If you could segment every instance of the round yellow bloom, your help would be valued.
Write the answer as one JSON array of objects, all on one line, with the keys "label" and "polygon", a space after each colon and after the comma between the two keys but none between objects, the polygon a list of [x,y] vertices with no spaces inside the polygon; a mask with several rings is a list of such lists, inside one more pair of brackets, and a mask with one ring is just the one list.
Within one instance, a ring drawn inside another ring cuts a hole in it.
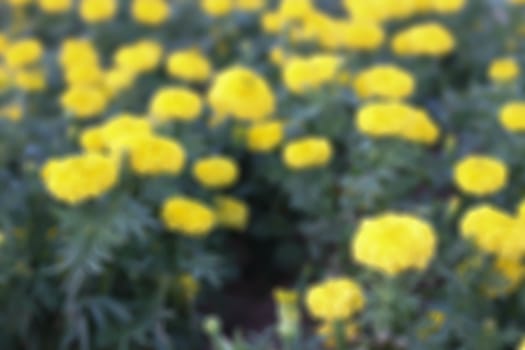
[{"label": "round yellow bloom", "polygon": [[80,119],[85,119],[95,117],[102,113],[106,109],[108,101],[106,96],[102,90],[98,88],[85,86],[74,86],[67,90],[61,97],[60,101],[63,108],[71,112],[76,117]]},{"label": "round yellow bloom", "polygon": [[66,82],[70,85],[96,85],[102,82],[104,74],[100,67],[96,64],[78,64],[76,65],[72,65],[67,68],[65,76]]},{"label": "round yellow bloom", "polygon": [[279,8],[279,12],[284,18],[289,19],[301,19],[312,13],[315,9],[313,4],[311,0],[281,0]]},{"label": "round yellow bloom", "polygon": [[200,184],[206,187],[215,189],[228,187],[234,184],[237,180],[239,176],[239,170],[237,165],[233,159],[223,156],[211,156],[209,157],[200,159],[193,165],[193,175]]},{"label": "round yellow bloom", "polygon": [[169,18],[170,14],[170,8],[168,3],[164,0],[133,0],[131,7],[131,12],[134,19],[138,22],[147,25],[157,26],[165,22]]},{"label": "round yellow bloom", "polygon": [[80,38],[68,38],[62,43],[59,56],[59,62],[63,69],[79,65],[91,65],[98,66],[99,62],[99,59],[97,51],[92,42],[88,40]]},{"label": "round yellow bloom", "polygon": [[114,17],[118,9],[118,0],[81,0],[80,5],[80,14],[82,18],[85,22],[92,23],[102,22],[110,20]]},{"label": "round yellow bloom", "polygon": [[240,231],[245,230],[249,220],[250,212],[249,208],[246,203],[236,198],[229,196],[220,196],[215,199],[217,221],[220,226]]},{"label": "round yellow bloom", "polygon": [[307,291],[305,300],[308,311],[314,318],[325,321],[334,321],[347,319],[363,309],[365,304],[365,295],[360,285],[351,279],[342,277],[340,278],[333,278],[309,287]]},{"label": "round yellow bloom", "polygon": [[72,6],[72,0],[38,0],[38,3],[42,11],[53,14],[63,13],[69,11]]},{"label": "round yellow bloom", "polygon": [[468,194],[478,196],[484,196],[494,194],[500,191],[506,186],[508,179],[508,170],[505,164],[498,159],[486,156],[478,155],[472,155],[464,158],[455,164],[453,172],[454,180],[461,191]]},{"label": "round yellow bloom", "polygon": [[260,10],[264,8],[266,4],[266,0],[236,0],[235,2],[235,6],[238,10],[245,11],[256,11]]},{"label": "round yellow bloom", "polygon": [[85,130],[81,133],[80,138],[80,143],[82,147],[85,151],[92,152],[101,152],[105,150],[107,146],[104,137],[102,128],[94,127]]},{"label": "round yellow bloom", "polygon": [[4,56],[5,61],[8,67],[13,69],[17,69],[21,68],[37,63],[41,58],[43,54],[44,49],[41,43],[36,39],[26,38],[12,43],[8,46]]},{"label": "round yellow bloom", "polygon": [[385,33],[381,26],[375,23],[367,21],[359,21],[356,20],[352,21],[347,21],[341,26],[334,28],[337,32],[342,47],[353,50],[372,51],[378,49],[383,44],[385,37]]},{"label": "round yellow bloom", "polygon": [[283,160],[287,167],[294,170],[303,170],[322,167],[326,166],[331,160],[333,151],[332,146],[328,139],[321,137],[306,137],[292,141],[287,144],[283,152]]},{"label": "round yellow bloom", "polygon": [[488,74],[491,80],[498,83],[502,83],[511,82],[515,80],[519,76],[520,72],[520,68],[518,62],[513,58],[501,58],[495,60],[491,62],[489,69]]},{"label": "round yellow bloom", "polygon": [[197,200],[180,196],[176,196],[167,199],[162,206],[162,219],[166,227],[170,230],[178,231],[182,234],[196,238],[201,238],[207,236],[214,227],[216,222],[216,218],[214,212],[204,204]]},{"label": "round yellow bloom", "polygon": [[137,173],[141,175],[160,175],[165,174],[176,175],[180,174],[184,167],[186,160],[186,154],[184,148],[177,142],[173,140],[157,136],[150,136],[136,139],[130,149],[130,161],[132,169]]},{"label": "round yellow bloom", "polygon": [[499,118],[500,122],[506,130],[514,132],[521,132],[525,131],[525,102],[518,101],[514,101],[506,104],[502,108],[500,112]]},{"label": "round yellow bloom", "polygon": [[339,56],[324,54],[319,54],[313,56],[304,58],[298,57],[291,58],[285,62],[282,73],[283,79],[288,89],[293,92],[299,94],[305,93],[309,90],[318,88],[324,84],[334,80],[341,62]]},{"label": "round yellow bloom", "polygon": [[267,122],[259,123],[252,126],[248,129],[247,136],[247,146],[250,151],[264,153],[273,151],[281,142],[284,136],[284,127],[282,122],[278,121],[269,121]]},{"label": "round yellow bloom", "polygon": [[386,213],[362,221],[355,235],[352,246],[352,252],[356,261],[364,265],[378,270],[390,276],[396,275],[410,269],[425,270],[434,255],[436,247],[436,236],[431,225],[417,217],[408,214],[392,213]]},{"label": "round yellow bloom", "polygon": [[75,205],[91,199],[99,197],[105,193],[115,185],[118,179],[118,166],[114,160],[108,157],[94,153],[89,153],[78,155],[55,159],[49,159],[42,169],[42,177],[48,191],[57,199],[71,205]]},{"label": "round yellow bloom", "polygon": [[81,136],[81,143],[85,150],[102,150],[102,149],[120,152],[128,149],[135,144],[136,140],[145,138],[152,137],[153,133],[152,127],[149,121],[145,118],[126,113],[122,113],[111,117],[105,124],[86,130]]},{"label": "round yellow bloom", "polygon": [[403,99],[412,95],[416,86],[414,79],[410,73],[403,69],[393,65],[376,65],[359,73],[356,77],[354,83],[354,87],[359,97],[363,98],[380,97],[390,99]]},{"label": "round yellow bloom", "polygon": [[143,40],[127,45],[119,49],[113,57],[117,67],[136,73],[142,73],[151,71],[157,68],[162,58],[163,52],[162,46],[157,42],[149,40]]},{"label": "round yellow bloom", "polygon": [[231,116],[241,120],[255,121],[263,119],[270,116],[275,111],[275,98],[270,86],[261,76],[249,69],[241,66],[234,66],[219,73],[209,91],[208,99],[211,106],[217,114],[225,116]]},{"label": "round yellow bloom", "polygon": [[192,121],[199,117],[202,109],[202,102],[200,96],[191,89],[179,87],[162,88],[154,94],[150,103],[150,113],[156,120],[165,121],[173,120]]},{"label": "round yellow bloom", "polygon": [[228,15],[233,9],[233,0],[200,0],[200,4],[201,8],[204,12],[210,16],[214,17],[218,17]]},{"label": "round yellow bloom", "polygon": [[46,76],[44,71],[40,69],[25,69],[23,70],[19,70],[15,72],[15,85],[20,89],[24,91],[32,92],[41,91],[45,89],[46,85]]},{"label": "round yellow bloom", "polygon": [[167,58],[167,70],[170,76],[193,82],[200,82],[208,80],[211,73],[211,65],[209,61],[199,49],[187,49],[174,52]]},{"label": "round yellow bloom", "polygon": [[453,36],[445,26],[435,22],[430,22],[413,26],[398,33],[394,37],[392,41],[392,49],[397,55],[404,56],[443,56],[448,54],[454,50],[455,46],[455,40]]},{"label": "round yellow bloom", "polygon": [[261,20],[261,26],[265,32],[271,34],[275,34],[279,32],[284,26],[286,22],[282,16],[277,12],[266,12],[262,15]]},{"label": "round yellow bloom", "polygon": [[407,104],[395,102],[386,102],[384,103],[373,103],[360,108],[356,120],[356,125],[358,130],[363,133],[374,138],[397,137],[408,141],[425,144],[432,144],[436,142],[439,136],[439,130],[425,110],[413,107]]}]

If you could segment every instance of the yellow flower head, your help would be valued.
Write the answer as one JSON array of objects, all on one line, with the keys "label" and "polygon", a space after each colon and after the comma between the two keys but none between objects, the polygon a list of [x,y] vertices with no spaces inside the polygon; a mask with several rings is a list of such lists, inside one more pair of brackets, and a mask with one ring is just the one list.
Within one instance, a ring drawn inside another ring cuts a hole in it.
[{"label": "yellow flower head", "polygon": [[42,178],[47,189],[54,198],[71,205],[75,205],[100,196],[104,194],[114,186],[118,179],[118,165],[114,159],[95,153],[84,154],[48,160],[42,170]]},{"label": "yellow flower head", "polygon": [[218,17],[228,15],[233,9],[233,0],[200,0],[200,4],[201,8],[204,12],[210,16],[214,17]]},{"label": "yellow flower head", "polygon": [[233,159],[223,156],[211,156],[197,160],[193,167],[193,175],[200,184],[208,188],[213,188],[213,189],[229,187],[235,184],[239,176],[239,170],[237,165]]},{"label": "yellow flower head", "polygon": [[201,238],[207,236],[214,227],[216,222],[216,218],[214,212],[204,204],[197,200],[180,196],[176,196],[167,199],[164,203],[162,209],[162,219],[166,227],[170,230],[177,231],[184,235],[196,238]]},{"label": "yellow flower head", "polygon": [[359,263],[378,270],[389,276],[394,276],[407,270],[414,269],[425,270],[434,255],[436,247],[436,236],[431,225],[417,217],[407,214],[394,213],[384,214],[363,220],[360,225],[354,237],[351,249],[355,260]]},{"label": "yellow flower head", "polygon": [[80,64],[72,65],[67,68],[65,76],[66,80],[69,85],[96,85],[100,84],[103,80],[104,74],[98,64],[88,63],[90,64]]},{"label": "yellow flower head", "polygon": [[147,25],[156,26],[160,25],[165,22],[169,18],[170,14],[170,8],[168,3],[164,0],[133,0],[131,7],[131,13],[134,19],[139,23]]},{"label": "yellow flower head", "polygon": [[350,318],[356,313],[362,310],[365,304],[365,295],[360,285],[352,279],[342,277],[340,278],[332,278],[309,287],[307,291],[305,300],[308,311],[315,319],[326,321],[331,321],[344,320]]},{"label": "yellow flower head", "polygon": [[320,54],[305,58],[297,57],[291,58],[284,63],[282,73],[283,79],[288,89],[294,93],[301,94],[313,89],[318,88],[325,84],[334,80],[341,62],[340,58],[338,56],[326,54]]},{"label": "yellow flower head", "polygon": [[208,100],[215,113],[220,115],[231,116],[240,120],[257,121],[268,117],[275,111],[275,98],[272,89],[266,80],[250,69],[240,66],[234,66],[219,73],[209,91]]},{"label": "yellow flower head", "polygon": [[521,132],[525,131],[525,102],[519,101],[514,101],[506,104],[501,108],[499,116],[500,123],[503,125],[506,130],[514,132]]},{"label": "yellow flower head", "polygon": [[427,144],[432,144],[436,142],[439,136],[439,130],[425,110],[401,103],[395,102],[386,102],[382,103],[373,103],[360,108],[356,120],[356,125],[359,131],[369,136],[376,138],[395,137],[418,143]]},{"label": "yellow flower head", "polygon": [[157,68],[162,58],[163,52],[162,46],[157,42],[149,40],[142,40],[122,47],[114,54],[114,60],[117,67],[136,73],[142,73],[151,71]]},{"label": "yellow flower head", "polygon": [[229,196],[218,196],[215,200],[217,221],[220,226],[231,229],[241,231],[245,230],[249,220],[250,212],[249,208],[246,203],[236,198]]},{"label": "yellow flower head", "polygon": [[167,58],[167,70],[170,76],[193,82],[202,82],[208,80],[212,70],[211,65],[207,57],[198,49],[187,49],[174,52]]},{"label": "yellow flower head", "polygon": [[280,3],[279,12],[283,18],[294,20],[296,19],[300,19],[304,18],[312,13],[316,9],[313,5],[311,0],[282,0]]},{"label": "yellow flower head", "polygon": [[376,65],[359,73],[356,77],[354,82],[354,86],[358,96],[362,98],[379,97],[389,99],[403,99],[411,96],[414,92],[416,83],[412,75],[404,69],[391,65]]},{"label": "yellow flower head", "polygon": [[383,44],[385,37],[384,31],[379,24],[367,21],[351,20],[353,21],[346,21],[334,28],[334,31],[331,36],[337,36],[341,47],[353,50],[369,51],[373,51],[379,48]]},{"label": "yellow flower head", "polygon": [[54,14],[62,13],[66,12],[71,9],[72,5],[72,0],[38,0],[38,3],[42,11],[47,13]]},{"label": "yellow flower head", "polygon": [[60,100],[62,107],[72,113],[76,118],[85,119],[95,117],[102,113],[106,108],[108,101],[106,94],[99,88],[86,86],[74,86],[63,93]]},{"label": "yellow flower head", "polygon": [[60,48],[59,61],[60,65],[64,68],[72,67],[78,65],[91,65],[98,66],[99,62],[98,53],[92,42],[86,39],[78,38],[65,39]]},{"label": "yellow flower head", "polygon": [[80,5],[80,15],[83,20],[88,23],[94,23],[107,21],[112,19],[115,15],[118,9],[118,0],[81,0]]},{"label": "yellow flower head", "polygon": [[190,89],[181,87],[171,87],[169,88],[164,88],[157,91],[150,102],[150,113],[156,120],[163,121],[175,120],[190,121],[195,120],[201,114],[202,106],[202,102],[200,97],[197,93]]},{"label": "yellow flower head", "polygon": [[34,64],[38,63],[43,55],[44,49],[41,43],[37,39],[27,38],[11,43],[7,48],[4,57],[7,66],[13,69],[17,69],[25,67]]},{"label": "yellow flower head", "polygon": [[519,76],[520,72],[520,67],[517,61],[513,58],[500,58],[495,60],[490,63],[488,74],[490,79],[494,82],[501,83],[505,83],[514,81]]},{"label": "yellow flower head", "polygon": [[282,122],[278,121],[269,121],[256,124],[249,128],[247,134],[247,146],[250,151],[264,153],[273,151],[281,142],[284,136],[284,126]]},{"label": "yellow flower head", "polygon": [[15,85],[20,89],[24,91],[31,92],[41,91],[45,89],[46,85],[46,75],[44,71],[40,69],[23,69],[15,72]]},{"label": "yellow flower head", "polygon": [[484,196],[494,194],[500,191],[506,186],[508,179],[508,170],[505,164],[499,159],[487,156],[479,155],[471,155],[462,159],[455,164],[453,172],[454,181],[461,191],[468,194],[476,196]]},{"label": "yellow flower head", "polygon": [[456,44],[453,36],[446,27],[436,22],[431,22],[413,26],[398,33],[394,37],[392,41],[392,49],[397,55],[404,56],[443,56],[448,54],[454,50]]},{"label": "yellow flower head", "polygon": [[287,167],[294,170],[303,170],[322,167],[326,166],[331,160],[333,151],[332,146],[328,139],[321,137],[306,137],[292,141],[287,144],[283,152],[283,160]]},{"label": "yellow flower head", "polygon": [[132,169],[137,173],[141,175],[176,175],[180,174],[184,167],[186,160],[186,154],[184,148],[177,142],[170,139],[157,136],[146,136],[134,140],[130,148],[130,161]]}]

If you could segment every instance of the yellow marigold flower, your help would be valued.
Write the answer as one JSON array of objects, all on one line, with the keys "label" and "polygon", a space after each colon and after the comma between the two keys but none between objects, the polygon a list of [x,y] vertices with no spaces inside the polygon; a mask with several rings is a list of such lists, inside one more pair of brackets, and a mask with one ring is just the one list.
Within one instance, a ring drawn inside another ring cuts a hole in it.
[{"label": "yellow marigold flower", "polygon": [[499,118],[500,122],[506,130],[514,132],[521,132],[525,131],[525,102],[515,101],[505,104],[500,111]]},{"label": "yellow marigold flower", "polygon": [[96,64],[90,64],[82,64],[72,65],[67,68],[65,76],[66,82],[70,85],[96,85],[102,82],[104,77],[104,74],[100,67]]},{"label": "yellow marigold flower", "polygon": [[264,153],[273,151],[281,142],[284,136],[284,127],[282,122],[278,121],[270,121],[256,124],[250,127],[247,132],[247,145],[249,150],[255,152],[260,152]]},{"label": "yellow marigold flower", "polygon": [[216,218],[214,212],[204,204],[197,200],[180,196],[176,196],[167,199],[162,206],[162,219],[166,227],[170,230],[177,231],[184,235],[196,238],[201,238],[207,236],[214,227],[216,222]]},{"label": "yellow marigold flower", "polygon": [[72,5],[72,0],[38,0],[38,3],[42,11],[53,14],[63,13],[66,12],[71,9]]},{"label": "yellow marigold flower", "polygon": [[430,224],[413,215],[391,212],[363,220],[359,226],[352,244],[352,255],[357,262],[380,271],[389,276],[394,276],[411,269],[425,270],[434,255],[436,247],[436,236],[434,230]]},{"label": "yellow marigold flower", "polygon": [[416,84],[412,75],[407,71],[399,67],[393,65],[381,64],[372,67],[360,72],[356,77],[354,82],[354,86],[357,93],[361,98],[379,97],[391,99],[403,99],[412,95],[415,89]]},{"label": "yellow marigold flower", "polygon": [[0,118],[4,118],[9,120],[12,122],[17,122],[21,120],[23,115],[23,110],[22,105],[17,103],[13,103],[5,106],[0,107]]},{"label": "yellow marigold flower", "polygon": [[73,86],[62,94],[60,102],[61,102],[62,107],[70,112],[77,118],[82,119],[86,119],[98,116],[100,114],[106,109],[108,101],[107,97],[101,89],[95,87],[81,86]]},{"label": "yellow marigold flower", "polygon": [[36,39],[26,38],[12,43],[8,46],[4,56],[5,61],[7,66],[13,69],[17,69],[21,68],[37,63],[41,58],[43,54],[44,49],[41,43]]},{"label": "yellow marigold flower", "polygon": [[151,114],[156,120],[163,121],[175,120],[190,121],[194,120],[199,117],[202,109],[202,102],[200,97],[197,93],[190,89],[181,87],[171,87],[158,90],[152,98],[149,109]]},{"label": "yellow marigold flower", "polygon": [[431,0],[431,6],[433,10],[439,13],[449,14],[452,13],[456,13],[462,10],[465,6],[467,2],[467,0]]},{"label": "yellow marigold flower", "polygon": [[246,203],[236,198],[229,196],[220,196],[215,199],[217,221],[220,226],[231,229],[241,231],[245,230],[249,220],[250,212],[249,208]]},{"label": "yellow marigold flower", "polygon": [[160,175],[165,174],[176,175],[180,174],[184,167],[186,160],[186,153],[184,149],[179,143],[174,140],[157,136],[151,136],[135,139],[130,149],[130,163],[133,170],[140,175]]},{"label": "yellow marigold flower", "polygon": [[115,64],[120,68],[136,73],[142,73],[151,71],[157,68],[162,58],[163,52],[162,46],[157,42],[149,40],[143,40],[121,47],[116,53],[114,57]]},{"label": "yellow marigold flower", "polygon": [[345,320],[351,317],[355,314],[363,309],[365,304],[365,296],[360,284],[349,278],[342,277],[338,278],[332,278],[320,283],[310,286],[307,291],[305,300],[307,308],[311,316],[318,320],[329,321]]},{"label": "yellow marigold flower", "polygon": [[214,17],[218,17],[228,15],[233,9],[233,0],[200,0],[200,4],[201,8],[204,12],[210,16]]},{"label": "yellow marigold flower", "polygon": [[283,66],[282,75],[283,80],[289,90],[295,93],[300,94],[319,87],[334,80],[338,71],[341,61],[338,56],[326,54],[318,54],[310,57],[294,57],[286,61]]},{"label": "yellow marigold flower", "polygon": [[395,35],[392,41],[392,49],[397,55],[404,56],[443,56],[448,54],[454,50],[455,46],[455,40],[453,36],[446,27],[436,22],[431,22],[422,24],[415,25],[399,32]]},{"label": "yellow marigold flower", "polygon": [[84,130],[81,134],[80,137],[80,143],[82,147],[85,151],[92,152],[99,152],[104,151],[107,147],[102,128],[98,127],[95,127]]},{"label": "yellow marigold flower", "polygon": [[64,40],[61,46],[59,56],[59,61],[60,65],[64,68],[72,67],[78,65],[93,65],[98,66],[99,63],[99,59],[97,51],[93,44],[89,40],[81,38],[71,38]]},{"label": "yellow marigold flower", "polygon": [[47,161],[42,170],[42,178],[47,189],[56,199],[71,205],[75,205],[100,196],[104,194],[115,185],[118,179],[118,166],[114,159],[95,153],[77,155],[60,158],[53,158]]},{"label": "yellow marigold flower", "polygon": [[20,89],[24,91],[32,92],[41,91],[45,89],[46,85],[46,76],[44,71],[40,69],[23,69],[15,72],[15,85]]},{"label": "yellow marigold flower", "polygon": [[116,67],[107,71],[104,76],[103,79],[104,86],[110,95],[110,96],[114,96],[127,89],[133,86],[136,78],[136,74],[126,69]]},{"label": "yellow marigold flower", "polygon": [[257,11],[263,9],[266,5],[266,0],[236,0],[235,2],[235,6],[238,10],[245,11]]},{"label": "yellow marigold flower", "polygon": [[286,145],[283,152],[283,160],[287,167],[294,170],[304,170],[313,168],[324,167],[330,162],[333,153],[332,146],[328,139],[321,137],[303,137],[305,138],[298,139],[291,142]]},{"label": "yellow marigold flower", "polygon": [[[324,343],[327,348],[334,348],[337,344],[337,330],[333,322],[323,322],[317,329],[317,334],[324,338]],[[358,335],[359,328],[357,324],[350,321],[344,321],[343,327],[344,337],[346,341],[351,341],[355,339]]]},{"label": "yellow marigold flower", "polygon": [[237,180],[239,176],[239,170],[237,165],[233,159],[223,156],[211,156],[197,160],[193,167],[193,175],[200,184],[206,187],[215,189],[228,187],[234,184]]},{"label": "yellow marigold flower", "polygon": [[383,103],[373,103],[360,108],[356,120],[356,125],[358,130],[363,133],[374,138],[397,137],[408,141],[425,144],[432,144],[436,142],[439,136],[439,130],[425,110],[413,107],[407,104],[395,102],[385,102]]},{"label": "yellow marigold flower", "polygon": [[505,163],[493,157],[478,155],[470,155],[457,162],[454,167],[453,172],[454,181],[461,191],[468,194],[478,196],[484,196],[494,194],[500,191],[506,186],[508,179],[508,170]]},{"label": "yellow marigold flower", "polygon": [[275,34],[279,32],[284,26],[286,22],[279,12],[265,12],[261,18],[261,26],[266,33]]},{"label": "yellow marigold flower", "polygon": [[384,31],[381,26],[373,22],[352,20],[354,21],[346,21],[343,25],[335,28],[338,32],[340,39],[342,47],[353,50],[372,51],[378,49],[383,44],[385,37]]},{"label": "yellow marigold flower", "polygon": [[198,49],[187,49],[174,52],[167,58],[167,70],[170,76],[176,78],[192,82],[202,82],[208,80],[212,70],[211,65],[207,57]]},{"label": "yellow marigold flower", "polygon": [[489,69],[488,74],[490,78],[493,82],[502,83],[511,82],[515,80],[520,74],[520,68],[518,62],[513,58],[500,58],[495,60],[491,62]]},{"label": "yellow marigold flower", "polygon": [[282,0],[280,3],[279,12],[284,18],[289,19],[301,19],[312,13],[315,9],[313,5],[311,0]]},{"label": "yellow marigold flower", "polygon": [[256,121],[264,119],[270,116],[275,110],[275,97],[271,88],[266,80],[250,69],[240,66],[234,66],[223,71],[218,74],[209,91],[208,100],[215,113],[225,116],[231,116],[240,120]]},{"label": "yellow marigold flower", "polygon": [[147,25],[157,26],[165,22],[169,18],[170,14],[170,8],[168,3],[164,0],[133,0],[131,7],[131,12],[134,19],[138,22]]},{"label": "yellow marigold flower", "polygon": [[115,15],[118,9],[118,0],[81,0],[80,5],[80,15],[83,20],[88,23],[94,23],[107,21],[112,19]]},{"label": "yellow marigold flower", "polygon": [[153,135],[153,131],[151,123],[145,118],[126,113],[122,113],[114,116],[101,127],[100,128],[104,144],[104,147],[117,152],[128,149],[139,139],[145,138]]}]

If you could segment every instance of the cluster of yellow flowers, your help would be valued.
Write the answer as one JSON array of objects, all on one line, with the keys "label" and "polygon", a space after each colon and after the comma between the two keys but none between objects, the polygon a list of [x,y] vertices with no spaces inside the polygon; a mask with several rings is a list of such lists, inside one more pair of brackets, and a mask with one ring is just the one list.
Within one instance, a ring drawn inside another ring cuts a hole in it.
[{"label": "cluster of yellow flowers", "polygon": [[429,224],[415,216],[393,212],[384,214],[363,220],[356,233],[351,246],[352,255],[358,263],[380,271],[386,275],[393,276],[411,269],[424,270],[428,265],[435,254],[436,246],[436,235],[433,229]]}]

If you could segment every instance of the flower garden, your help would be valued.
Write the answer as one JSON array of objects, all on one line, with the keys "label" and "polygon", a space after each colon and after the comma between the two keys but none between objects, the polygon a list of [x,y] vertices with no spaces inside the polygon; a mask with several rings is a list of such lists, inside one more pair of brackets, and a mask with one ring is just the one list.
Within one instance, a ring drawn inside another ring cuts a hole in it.
[{"label": "flower garden", "polygon": [[525,72],[525,0],[0,0],[0,324],[0,349],[13,350],[318,350],[325,349],[400,350],[525,350]]}]

